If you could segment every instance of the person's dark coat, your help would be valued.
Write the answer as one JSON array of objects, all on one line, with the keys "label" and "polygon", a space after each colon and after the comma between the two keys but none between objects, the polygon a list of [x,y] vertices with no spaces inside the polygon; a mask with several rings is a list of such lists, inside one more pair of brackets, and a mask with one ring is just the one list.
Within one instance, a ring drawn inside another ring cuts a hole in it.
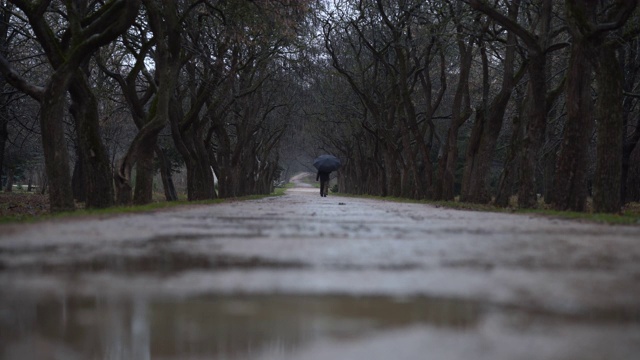
[{"label": "person's dark coat", "polygon": [[316,178],[316,181],[320,180],[320,195],[325,198],[328,194],[328,186],[330,178],[330,172],[324,172],[318,171]]},{"label": "person's dark coat", "polygon": [[330,172],[322,172],[318,171],[316,179],[316,181],[320,180],[324,182],[324,181],[328,181],[330,178]]}]

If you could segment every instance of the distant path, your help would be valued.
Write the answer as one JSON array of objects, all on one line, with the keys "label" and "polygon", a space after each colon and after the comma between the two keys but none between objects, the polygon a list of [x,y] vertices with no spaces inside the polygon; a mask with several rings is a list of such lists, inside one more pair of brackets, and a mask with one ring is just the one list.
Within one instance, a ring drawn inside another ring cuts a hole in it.
[{"label": "distant path", "polygon": [[304,178],[314,176],[312,175],[314,174],[305,172],[296,175],[291,178],[290,181],[292,183],[298,188],[312,188],[313,186],[303,181]]},{"label": "distant path", "polygon": [[[312,343],[290,356],[294,359],[339,358],[345,354],[355,354],[356,358],[386,359],[419,357],[395,357],[392,347],[418,352],[424,347],[440,346],[437,358],[512,359],[625,359],[640,352],[640,227],[599,225],[534,216],[453,210],[418,204],[410,204],[332,196],[320,198],[312,186],[297,181],[285,196],[97,219],[70,220],[0,227],[0,300],[52,294],[71,296],[186,299],[206,295],[228,295],[381,296],[393,298],[419,297],[470,302],[484,308],[481,322],[468,331],[452,334],[445,328],[402,327],[402,332],[382,333],[344,343]],[[378,349],[376,344],[387,344],[390,352]],[[424,340],[427,333],[435,343]]]}]

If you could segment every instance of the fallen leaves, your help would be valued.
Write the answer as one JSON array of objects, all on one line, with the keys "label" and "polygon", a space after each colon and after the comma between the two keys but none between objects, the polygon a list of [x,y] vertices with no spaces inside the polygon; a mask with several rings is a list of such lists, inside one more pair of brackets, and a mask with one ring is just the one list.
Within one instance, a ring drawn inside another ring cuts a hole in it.
[{"label": "fallen leaves", "polygon": [[17,192],[0,192],[0,217],[14,216],[17,217],[28,215],[33,216],[43,215],[49,213],[49,200],[48,195],[43,195],[35,193]]}]

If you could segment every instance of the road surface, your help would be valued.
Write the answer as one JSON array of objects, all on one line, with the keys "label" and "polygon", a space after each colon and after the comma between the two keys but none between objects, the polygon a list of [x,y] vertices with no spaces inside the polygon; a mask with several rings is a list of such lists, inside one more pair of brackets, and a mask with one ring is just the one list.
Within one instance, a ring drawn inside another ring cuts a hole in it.
[{"label": "road surface", "polygon": [[330,196],[322,199],[316,189],[299,184],[284,196],[206,206],[194,206],[139,214],[0,226],[0,359],[447,359],[636,359],[640,351],[640,226],[608,226],[527,215],[452,210],[432,206]]}]

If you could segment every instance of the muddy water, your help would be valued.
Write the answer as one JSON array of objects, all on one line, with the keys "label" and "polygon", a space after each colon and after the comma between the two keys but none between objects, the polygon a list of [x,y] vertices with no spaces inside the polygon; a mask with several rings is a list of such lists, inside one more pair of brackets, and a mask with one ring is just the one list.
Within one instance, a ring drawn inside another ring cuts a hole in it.
[{"label": "muddy water", "polygon": [[465,331],[477,325],[481,308],[475,303],[440,299],[395,299],[380,297],[234,296],[200,297],[185,299],[165,299],[73,297],[15,298],[2,296],[0,319],[0,337],[5,359],[43,359],[50,358],[79,359],[186,359],[190,358],[215,359],[240,359],[294,355],[302,348],[326,340],[345,340],[365,337],[371,333],[418,325],[447,328],[456,331]]},{"label": "muddy water", "polygon": [[[634,359],[632,349],[640,347],[640,313],[626,312],[591,312],[573,315],[545,313],[529,309],[482,304],[472,301],[419,297],[402,299],[389,297],[246,295],[222,296],[218,295],[177,298],[122,296],[48,296],[32,294],[3,294],[0,298],[0,347],[2,359],[303,359],[464,359]],[[607,331],[584,331],[590,327]],[[545,345],[550,349],[535,349]]]}]

